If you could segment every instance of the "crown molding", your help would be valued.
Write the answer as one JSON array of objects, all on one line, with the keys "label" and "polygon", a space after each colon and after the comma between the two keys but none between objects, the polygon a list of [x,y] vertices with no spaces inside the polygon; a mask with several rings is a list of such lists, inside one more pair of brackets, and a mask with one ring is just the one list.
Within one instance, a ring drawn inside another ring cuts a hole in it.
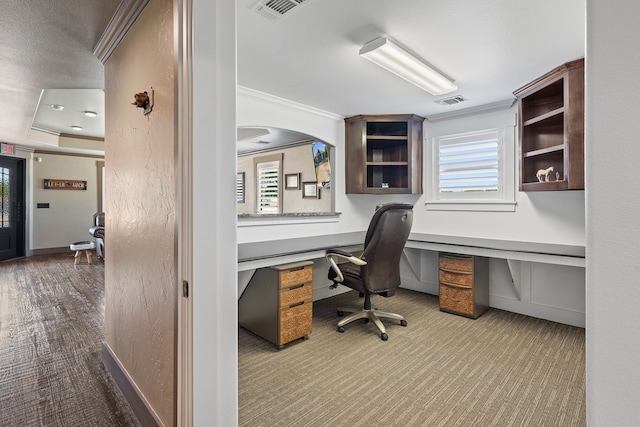
[{"label": "crown molding", "polygon": [[516,101],[514,98],[483,105],[437,114],[426,117],[427,121],[433,122],[466,116],[497,111],[508,110],[513,107]]},{"label": "crown molding", "polygon": [[93,53],[104,65],[119,44],[133,24],[144,8],[151,0],[123,0],[119,6],[94,49]]},{"label": "crown molding", "polygon": [[344,116],[343,116],[293,101],[260,91],[246,87],[237,85],[237,90],[238,94],[279,104],[291,108],[309,112],[316,115],[321,116],[340,121],[344,119]]}]

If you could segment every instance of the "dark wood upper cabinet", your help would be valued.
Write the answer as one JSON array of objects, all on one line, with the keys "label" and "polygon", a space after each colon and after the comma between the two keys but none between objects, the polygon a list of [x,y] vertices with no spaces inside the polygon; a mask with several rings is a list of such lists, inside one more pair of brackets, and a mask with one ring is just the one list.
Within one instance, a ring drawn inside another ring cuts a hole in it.
[{"label": "dark wood upper cabinet", "polygon": [[423,133],[422,129],[424,118],[414,115],[359,115],[345,119],[346,137],[346,194],[422,194],[422,158]]},{"label": "dark wood upper cabinet", "polygon": [[520,191],[571,190],[584,189],[584,60],[580,59],[563,64],[514,92],[518,101],[520,184]]}]

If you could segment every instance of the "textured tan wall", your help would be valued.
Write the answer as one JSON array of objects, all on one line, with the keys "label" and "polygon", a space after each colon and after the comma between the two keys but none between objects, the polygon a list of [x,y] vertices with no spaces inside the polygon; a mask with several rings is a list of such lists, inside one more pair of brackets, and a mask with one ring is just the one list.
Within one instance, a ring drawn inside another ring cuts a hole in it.
[{"label": "textured tan wall", "polygon": [[[175,63],[173,47],[173,19],[172,0],[155,0],[150,2],[105,65],[106,133],[105,143],[106,181],[106,226],[107,230],[105,269],[105,337],[106,341],[161,420],[166,425],[175,425],[175,390],[177,303],[177,289],[176,138]],[[143,110],[132,105],[134,92],[149,91],[152,86],[155,91],[155,103],[152,114],[144,117]]]}]

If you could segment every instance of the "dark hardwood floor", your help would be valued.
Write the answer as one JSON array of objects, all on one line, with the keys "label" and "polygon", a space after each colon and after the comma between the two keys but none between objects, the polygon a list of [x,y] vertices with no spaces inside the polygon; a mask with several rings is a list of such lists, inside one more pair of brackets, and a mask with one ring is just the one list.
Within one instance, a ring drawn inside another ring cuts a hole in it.
[{"label": "dark hardwood floor", "polygon": [[81,264],[74,266],[73,253],[65,254],[42,256],[0,262],[0,426],[139,426],[138,422],[129,406],[101,362],[101,342],[104,336],[104,263],[94,255],[94,264],[89,266],[83,256]]}]

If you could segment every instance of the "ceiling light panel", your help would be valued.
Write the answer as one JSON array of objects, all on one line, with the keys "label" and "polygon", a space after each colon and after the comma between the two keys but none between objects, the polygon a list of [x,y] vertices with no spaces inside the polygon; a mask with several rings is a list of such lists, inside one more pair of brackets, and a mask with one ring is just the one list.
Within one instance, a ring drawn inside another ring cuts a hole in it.
[{"label": "ceiling light panel", "polygon": [[383,37],[379,37],[364,45],[360,50],[360,55],[365,58],[411,83],[434,95],[440,95],[457,90],[457,85],[419,58],[408,52],[387,38]]}]

